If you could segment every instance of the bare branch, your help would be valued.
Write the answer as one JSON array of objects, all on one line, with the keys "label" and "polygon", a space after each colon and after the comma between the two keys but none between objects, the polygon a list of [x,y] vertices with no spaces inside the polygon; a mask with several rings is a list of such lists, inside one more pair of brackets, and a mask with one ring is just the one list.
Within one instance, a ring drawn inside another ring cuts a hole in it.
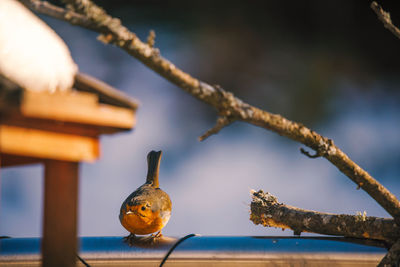
[{"label": "bare branch", "polygon": [[400,30],[394,25],[393,24],[390,15],[390,13],[383,10],[383,9],[377,2],[373,1],[370,6],[377,15],[379,19],[383,23],[385,28],[391,31],[396,37],[400,39]]},{"label": "bare branch", "polygon": [[[84,23],[80,24],[76,19],[73,23],[99,32],[106,41],[119,47],[168,80],[198,99],[216,108],[219,113],[233,120],[239,120],[270,130],[306,145],[328,160],[379,203],[387,212],[400,222],[400,203],[394,195],[354,162],[329,139],[322,136],[299,123],[291,121],[277,114],[270,113],[250,105],[237,98],[233,94],[218,87],[212,86],[189,75],[161,56],[160,51],[141,41],[137,36],[122,25],[119,19],[113,18],[100,8],[88,0],[64,0],[78,12],[84,14],[95,26]],[[63,12],[57,10],[58,14],[53,14],[42,9],[35,9],[35,6],[31,6],[33,10],[66,20]],[[38,0],[20,0],[24,1],[35,2]]]},{"label": "bare branch", "polygon": [[230,124],[234,121],[229,118],[224,116],[220,117],[218,117],[216,124],[213,128],[209,129],[206,133],[199,137],[199,141],[203,141],[204,140],[210,136],[214,134],[217,134],[221,129]]},{"label": "bare branch", "polygon": [[378,265],[378,267],[379,267],[400,266],[400,239],[396,241],[389,250],[388,252]]},{"label": "bare branch", "polygon": [[328,235],[334,235],[347,237],[364,238],[382,240],[393,242],[400,237],[400,229],[393,219],[380,218],[374,217],[368,217],[364,214],[356,215],[339,215],[328,213],[322,213],[314,211],[301,209],[280,203],[275,196],[274,196],[261,190],[252,194],[251,211],[250,219],[255,224],[261,224],[265,226],[282,228],[283,229],[291,229],[298,235],[302,232],[309,232]]}]

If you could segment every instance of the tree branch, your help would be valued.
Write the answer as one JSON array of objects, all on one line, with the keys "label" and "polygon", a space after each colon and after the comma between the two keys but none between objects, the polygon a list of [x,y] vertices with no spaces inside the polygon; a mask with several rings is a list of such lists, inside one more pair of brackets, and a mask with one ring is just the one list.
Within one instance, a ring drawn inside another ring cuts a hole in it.
[{"label": "tree branch", "polygon": [[400,39],[400,30],[394,25],[393,24],[390,15],[390,13],[383,10],[383,9],[377,2],[373,1],[370,6],[384,25],[384,27],[392,32],[396,37]]},{"label": "tree branch", "polygon": [[301,232],[309,232],[327,235],[334,235],[348,237],[382,240],[392,243],[400,237],[400,229],[393,219],[380,218],[374,217],[368,217],[364,215],[346,215],[342,214],[338,215],[329,213],[322,213],[314,211],[301,209],[280,203],[275,196],[274,196],[261,190],[252,194],[251,211],[250,219],[255,224],[261,224],[267,227],[275,227],[285,229],[290,229],[294,231],[295,235],[300,235]]},{"label": "tree branch", "polygon": [[400,239],[399,239],[392,245],[388,252],[378,265],[378,267],[383,267],[400,266]]},{"label": "tree branch", "polygon": [[[322,136],[299,123],[291,121],[277,114],[273,114],[250,105],[237,98],[233,94],[218,87],[212,86],[189,75],[161,56],[159,50],[141,41],[137,36],[122,25],[119,19],[113,18],[100,8],[88,0],[63,0],[71,7],[75,9],[76,13],[69,13],[74,19],[72,23],[64,14],[68,11],[53,8],[49,9],[50,3],[40,9],[33,5],[28,5],[35,11],[65,20],[75,25],[79,25],[98,32],[102,35],[98,38],[104,42],[116,45],[171,82],[198,99],[214,107],[220,114],[233,120],[243,121],[275,132],[306,145],[328,160],[379,203],[387,212],[400,222],[400,203],[394,195],[354,162],[329,139]],[[22,0],[20,1],[34,3],[39,0]],[[79,14],[83,14],[87,20],[82,20]],[[210,131],[214,134],[219,131]],[[88,25],[87,19],[91,21]]]}]

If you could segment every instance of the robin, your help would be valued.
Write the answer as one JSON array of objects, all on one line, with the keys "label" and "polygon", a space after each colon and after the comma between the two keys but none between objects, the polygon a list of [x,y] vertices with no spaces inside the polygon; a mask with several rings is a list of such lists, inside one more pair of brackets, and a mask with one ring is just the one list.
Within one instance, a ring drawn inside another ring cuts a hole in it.
[{"label": "robin", "polygon": [[123,227],[130,232],[130,235],[123,239],[131,245],[132,245],[137,235],[143,235],[152,234],[150,239],[155,240],[162,237],[161,230],[168,222],[171,214],[172,204],[168,194],[159,188],[159,169],[162,151],[152,151],[147,154],[148,170],[146,183],[141,186],[127,197],[127,198],[122,204],[119,216],[120,221]]}]

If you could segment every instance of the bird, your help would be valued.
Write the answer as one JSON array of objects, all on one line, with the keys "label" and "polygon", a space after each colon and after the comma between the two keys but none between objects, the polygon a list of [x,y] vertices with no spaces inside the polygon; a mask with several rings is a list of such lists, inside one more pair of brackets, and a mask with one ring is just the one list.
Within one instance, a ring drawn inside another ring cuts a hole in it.
[{"label": "bird", "polygon": [[123,227],[131,233],[123,239],[131,246],[138,240],[136,235],[146,235],[151,234],[150,238],[153,243],[162,237],[161,231],[170,219],[172,207],[172,203],[168,194],[159,188],[159,168],[162,155],[162,151],[150,151],[147,156],[148,169],[146,181],[145,183],[128,196],[122,204],[120,210],[119,219]]}]

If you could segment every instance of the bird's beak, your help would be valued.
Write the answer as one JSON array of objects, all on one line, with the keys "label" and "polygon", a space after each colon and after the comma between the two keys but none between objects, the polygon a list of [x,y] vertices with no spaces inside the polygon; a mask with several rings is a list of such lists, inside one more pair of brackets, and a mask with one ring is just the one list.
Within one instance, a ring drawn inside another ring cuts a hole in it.
[{"label": "bird's beak", "polygon": [[133,214],[133,212],[129,210],[126,212],[126,215]]}]

